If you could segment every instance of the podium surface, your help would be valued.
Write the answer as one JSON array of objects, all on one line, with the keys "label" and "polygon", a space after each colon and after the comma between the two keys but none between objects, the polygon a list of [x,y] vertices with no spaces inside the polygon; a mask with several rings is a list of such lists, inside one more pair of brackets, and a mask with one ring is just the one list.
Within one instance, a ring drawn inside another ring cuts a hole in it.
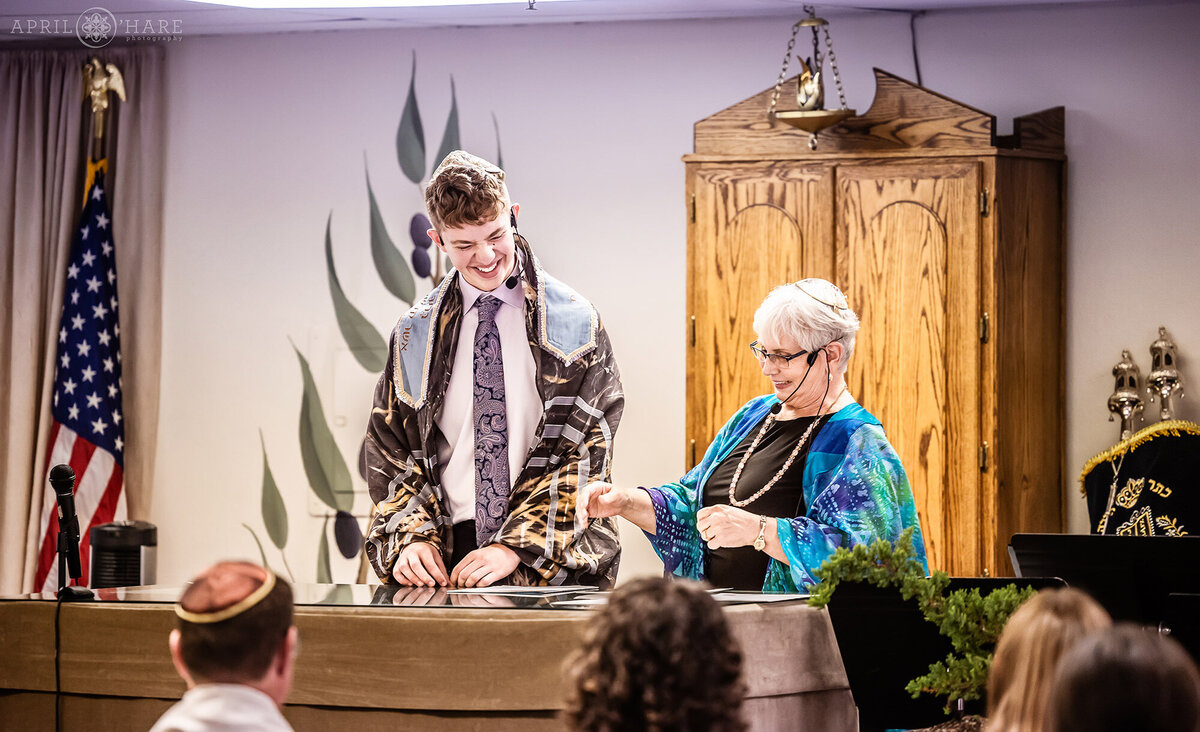
[{"label": "podium surface", "polygon": [[[445,590],[364,585],[302,585],[295,585],[300,646],[292,689],[284,714],[296,729],[562,730],[560,714],[566,695],[563,661],[580,644],[597,606],[571,604],[572,595],[541,597],[448,594]],[[6,729],[53,730],[57,708],[64,729],[146,730],[186,689],[168,657],[167,636],[175,624],[173,605],[180,587],[154,587],[98,590],[98,601],[57,605],[50,594],[0,598],[0,719]],[[792,599],[784,602],[725,604],[723,609],[744,652],[743,671],[748,692],[744,710],[752,729],[856,730],[855,709],[827,613]],[[58,614],[59,695],[55,680],[56,609]]]}]

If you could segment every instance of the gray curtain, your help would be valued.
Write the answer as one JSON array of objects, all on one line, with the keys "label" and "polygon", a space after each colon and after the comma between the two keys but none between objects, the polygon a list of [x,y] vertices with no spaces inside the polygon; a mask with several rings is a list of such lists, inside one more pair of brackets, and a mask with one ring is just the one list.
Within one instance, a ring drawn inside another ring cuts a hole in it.
[{"label": "gray curtain", "polygon": [[0,169],[0,433],[0,595],[31,590],[43,524],[46,459],[56,341],[71,234],[80,210],[89,132],[83,127],[89,117],[83,103],[81,67],[92,54],[121,68],[129,98],[126,104],[115,100],[108,126],[107,147],[110,169],[106,179],[113,215],[122,333],[123,401],[126,429],[125,479],[126,501],[130,518],[146,517],[156,444],[160,375],[163,157],[165,149],[165,56],[163,47],[141,46],[89,52],[85,49],[24,49],[0,51],[0,160],[6,161]]}]

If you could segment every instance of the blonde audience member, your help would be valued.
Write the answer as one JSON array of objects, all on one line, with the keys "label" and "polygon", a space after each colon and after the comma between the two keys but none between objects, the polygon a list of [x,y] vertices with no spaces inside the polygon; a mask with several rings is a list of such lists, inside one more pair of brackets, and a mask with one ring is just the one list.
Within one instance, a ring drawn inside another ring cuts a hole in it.
[{"label": "blonde audience member", "polygon": [[183,698],[160,718],[150,732],[232,732],[242,730],[262,730],[268,732],[292,732],[280,710],[291,686],[298,634],[293,620],[293,594],[289,584],[268,570],[247,562],[220,562],[190,581],[175,607],[178,623],[168,639],[174,667],[189,687]]},{"label": "blonde audience member", "polygon": [[745,690],[741,676],[742,654],[719,606],[699,583],[654,578],[636,580],[617,589],[594,622],[581,649],[570,657],[565,666],[570,686],[566,715],[569,728],[581,732],[682,732],[687,731],[740,732],[747,729],[740,712]]},{"label": "blonde audience member", "polygon": [[1090,632],[1111,626],[1111,620],[1105,610],[1085,593],[1071,588],[1043,590],[1027,601],[1011,616],[1000,637],[988,679],[988,732],[1037,732],[1040,728],[1049,695],[1050,680],[1062,655],[1080,639]]},{"label": "blonde audience member", "polygon": [[1121,624],[1084,638],[1065,654],[1057,669],[1047,710],[1046,729],[1051,732],[1200,732],[1200,673],[1193,661],[1179,643],[1156,632],[1130,624]]}]

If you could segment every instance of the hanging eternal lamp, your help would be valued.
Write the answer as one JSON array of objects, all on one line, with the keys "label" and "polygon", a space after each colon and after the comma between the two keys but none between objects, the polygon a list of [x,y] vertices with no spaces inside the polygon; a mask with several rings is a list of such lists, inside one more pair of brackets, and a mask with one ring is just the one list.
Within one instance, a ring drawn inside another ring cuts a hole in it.
[{"label": "hanging eternal lamp", "polygon": [[[809,148],[815,150],[817,146],[817,133],[854,115],[856,110],[847,108],[846,102],[827,21],[816,16],[814,6],[804,5],[803,9],[809,16],[795,23],[783,58],[782,67],[768,106],[768,119],[772,122],[777,120],[809,132]],[[776,111],[776,107],[787,72],[800,28],[811,28],[813,53],[809,60],[796,55],[802,71],[798,78],[797,91],[798,109],[793,111]],[[825,55],[820,48],[820,35],[818,29],[823,29],[825,45],[839,96],[840,108],[832,110],[824,109],[824,89],[823,68]]]}]

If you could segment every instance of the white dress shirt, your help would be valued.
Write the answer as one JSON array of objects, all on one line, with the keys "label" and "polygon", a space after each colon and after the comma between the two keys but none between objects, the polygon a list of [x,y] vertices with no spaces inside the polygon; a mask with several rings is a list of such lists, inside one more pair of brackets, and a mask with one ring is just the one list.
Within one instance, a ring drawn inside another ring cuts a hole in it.
[{"label": "white dress shirt", "polygon": [[495,316],[504,368],[505,401],[508,430],[508,447],[510,488],[523,468],[534,443],[543,408],[536,381],[536,364],[530,348],[525,325],[525,300],[521,284],[511,290],[503,283],[492,292],[484,292],[474,287],[459,274],[457,278],[463,301],[464,312],[450,379],[441,411],[435,419],[443,437],[438,439],[438,459],[452,523],[475,520],[476,495],[474,454],[475,444],[474,428],[473,367],[474,343],[480,314],[474,306],[480,296],[487,294],[497,297],[502,303]]},{"label": "white dress shirt", "polygon": [[192,688],[155,723],[150,732],[248,732],[252,730],[266,732],[294,732],[271,697],[259,690],[242,684],[216,683],[203,683]]}]

